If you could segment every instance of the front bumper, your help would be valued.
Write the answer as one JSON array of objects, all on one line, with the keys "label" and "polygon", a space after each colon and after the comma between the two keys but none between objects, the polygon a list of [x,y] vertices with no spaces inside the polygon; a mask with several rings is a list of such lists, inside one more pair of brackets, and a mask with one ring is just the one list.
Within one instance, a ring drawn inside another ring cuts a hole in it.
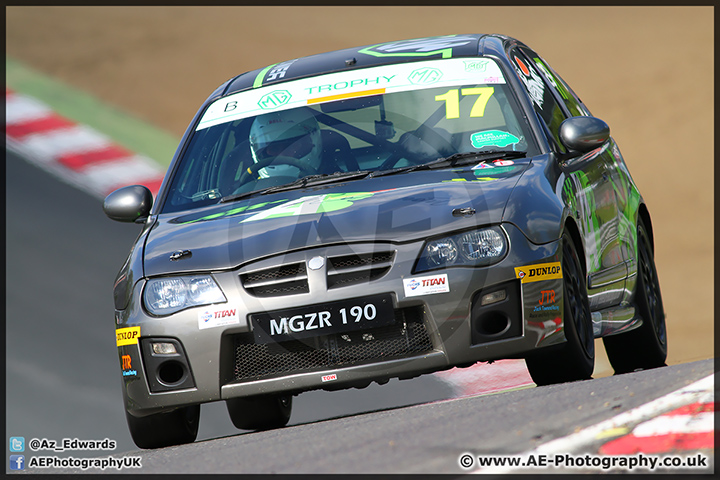
[{"label": "front bumper", "polygon": [[[391,378],[410,378],[421,374],[488,360],[522,357],[535,349],[564,341],[562,330],[562,280],[554,279],[525,283],[519,279],[515,267],[559,262],[558,242],[541,245],[533,245],[512,225],[504,224],[510,243],[508,255],[496,265],[479,268],[456,267],[412,275],[412,269],[425,242],[339,245],[297,251],[261,260],[232,271],[211,272],[228,299],[227,308],[240,310],[239,323],[199,329],[199,317],[203,307],[191,308],[163,318],[151,317],[142,307],[143,280],[135,285],[128,309],[116,312],[117,331],[137,331],[136,341],[126,340],[118,346],[126,407],[133,415],[141,416],[180,406],[269,393],[295,393],[315,389],[335,389],[364,386],[373,381],[381,383]],[[371,336],[332,334],[284,343],[256,345],[247,314],[391,293],[396,319],[395,326],[365,331]],[[359,283],[353,281],[351,276],[333,276],[328,261],[318,270],[307,270],[305,284],[284,290],[257,281],[251,289],[248,272],[269,271],[280,265],[304,265],[313,257],[334,258],[351,255],[363,257],[373,253],[394,252],[384,271],[378,266]],[[447,274],[449,292],[407,297],[402,279]],[[152,342],[176,342],[180,351],[173,355],[154,354],[148,346]],[[482,306],[481,300],[484,294],[506,290],[505,300]]]}]

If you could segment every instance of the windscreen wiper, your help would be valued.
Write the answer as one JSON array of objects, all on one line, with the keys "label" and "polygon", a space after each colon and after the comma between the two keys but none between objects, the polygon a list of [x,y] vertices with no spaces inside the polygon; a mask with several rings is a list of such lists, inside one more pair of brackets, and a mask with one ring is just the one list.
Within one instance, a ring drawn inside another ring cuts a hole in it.
[{"label": "windscreen wiper", "polygon": [[445,168],[472,164],[482,160],[518,158],[525,157],[528,153],[524,151],[507,151],[495,150],[493,151],[456,153],[448,157],[440,158],[427,163],[397,168],[391,170],[375,171],[368,176],[373,178],[377,177],[422,170],[440,169]]},{"label": "windscreen wiper", "polygon": [[457,153],[444,158],[438,158],[437,160],[418,166],[429,169],[442,168],[458,166],[474,163],[480,160],[519,158],[526,157],[528,153],[524,151],[502,150],[491,150],[493,151],[471,152],[467,152]]},{"label": "windscreen wiper", "polygon": [[306,176],[287,184],[271,187],[261,192],[262,195],[266,194],[302,188],[309,186],[323,185],[327,184],[338,183],[343,181],[360,179],[368,176],[372,172],[362,170],[364,171],[342,172],[336,172],[332,174],[322,174]]},{"label": "windscreen wiper", "polygon": [[306,176],[286,184],[241,193],[224,197],[220,201],[220,203],[226,203],[257,195],[261,195],[290,190],[303,188],[309,186],[322,185],[363,178],[369,175],[370,171],[355,171],[351,172],[338,172],[331,174],[318,174]]}]

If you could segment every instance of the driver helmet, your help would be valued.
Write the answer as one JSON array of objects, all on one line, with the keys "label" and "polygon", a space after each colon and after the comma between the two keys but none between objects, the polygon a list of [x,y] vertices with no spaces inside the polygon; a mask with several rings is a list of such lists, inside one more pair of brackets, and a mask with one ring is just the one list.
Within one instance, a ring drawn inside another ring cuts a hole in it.
[{"label": "driver helmet", "polygon": [[[251,152],[255,163],[280,156],[291,157],[306,165],[309,169],[319,170],[322,152],[321,137],[319,125],[314,115],[306,109],[301,108],[284,111],[269,113],[256,117],[251,127],[249,136]],[[259,174],[263,177],[279,175],[290,175],[295,176],[296,167],[285,165],[281,161],[276,165],[270,165],[260,170]]]}]

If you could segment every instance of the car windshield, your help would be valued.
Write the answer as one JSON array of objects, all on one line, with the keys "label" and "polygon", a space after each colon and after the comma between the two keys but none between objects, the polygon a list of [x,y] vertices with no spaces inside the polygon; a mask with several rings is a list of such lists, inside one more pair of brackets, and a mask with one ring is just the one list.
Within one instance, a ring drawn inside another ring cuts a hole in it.
[{"label": "car windshield", "polygon": [[350,172],[412,171],[410,167],[422,165],[458,154],[493,152],[527,152],[528,156],[538,153],[537,146],[500,68],[494,60],[480,57],[413,62],[332,73],[275,84],[226,96],[212,103],[203,114],[174,173],[162,212],[171,212],[195,208],[289,184],[300,179],[329,179],[335,176],[344,182],[364,177]]}]

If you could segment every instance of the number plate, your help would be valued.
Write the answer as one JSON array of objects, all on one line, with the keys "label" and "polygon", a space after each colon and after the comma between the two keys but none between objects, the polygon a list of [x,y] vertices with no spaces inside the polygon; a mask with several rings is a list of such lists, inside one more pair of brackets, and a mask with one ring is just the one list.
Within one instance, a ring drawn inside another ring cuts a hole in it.
[{"label": "number plate", "polygon": [[383,294],[329,303],[253,314],[250,317],[256,343],[267,343],[306,338],[334,333],[358,330],[390,325],[395,323],[393,304],[391,295]]}]

